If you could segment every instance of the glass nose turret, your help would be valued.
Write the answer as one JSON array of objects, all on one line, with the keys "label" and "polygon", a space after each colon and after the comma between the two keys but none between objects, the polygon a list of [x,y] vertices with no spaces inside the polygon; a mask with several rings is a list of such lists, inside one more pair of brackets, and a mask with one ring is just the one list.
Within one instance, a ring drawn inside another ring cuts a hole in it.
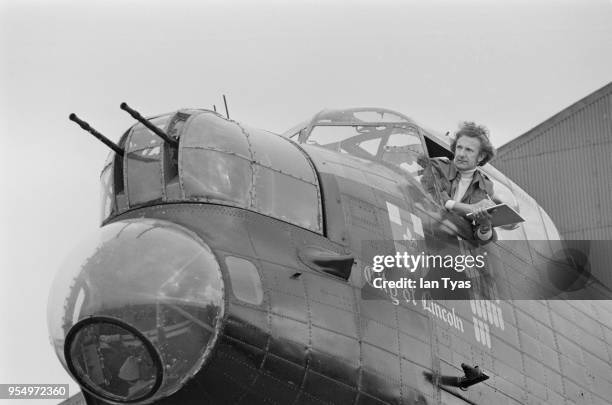
[{"label": "glass nose turret", "polygon": [[61,362],[85,390],[103,399],[118,402],[148,402],[174,393],[203,366],[217,339],[223,314],[223,282],[219,265],[211,249],[196,236],[186,229],[170,222],[146,219],[115,222],[102,228],[73,252],[57,275],[49,298],[48,321],[52,343]]}]

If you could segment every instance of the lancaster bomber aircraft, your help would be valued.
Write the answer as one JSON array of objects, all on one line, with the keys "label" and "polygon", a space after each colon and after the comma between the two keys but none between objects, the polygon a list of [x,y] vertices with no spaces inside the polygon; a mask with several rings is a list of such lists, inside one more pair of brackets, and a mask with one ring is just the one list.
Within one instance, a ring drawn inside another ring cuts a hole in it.
[{"label": "lancaster bomber aircraft", "polygon": [[[102,171],[101,228],[70,255],[56,277],[49,300],[49,331],[58,358],[83,391],[69,403],[108,404],[454,404],[609,404],[612,397],[612,305],[606,300],[588,301],[584,291],[601,300],[609,291],[590,280],[558,248],[559,233],[547,213],[523,190],[489,164],[481,169],[494,181],[495,195],[516,209],[526,222],[496,230],[497,238],[489,243],[474,242],[470,222],[444,209],[426,182],[426,159],[452,157],[447,139],[428,131],[400,113],[378,108],[325,110],[281,136],[245,125],[208,110],[186,109],[146,119],[124,103],[121,107],[138,120],[115,144],[73,114],[70,118],[113,149]],[[454,272],[473,287],[462,293],[445,295],[373,286],[372,254],[403,251],[417,254],[456,253],[487,256],[485,269]]]}]

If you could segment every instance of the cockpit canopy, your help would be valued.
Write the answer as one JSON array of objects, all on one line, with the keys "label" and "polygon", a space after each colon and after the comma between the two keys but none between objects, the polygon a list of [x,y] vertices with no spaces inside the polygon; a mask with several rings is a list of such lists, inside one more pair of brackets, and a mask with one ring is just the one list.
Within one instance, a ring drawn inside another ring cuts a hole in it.
[{"label": "cockpit canopy", "polygon": [[319,233],[323,233],[319,183],[315,171],[307,157],[298,146],[276,134],[248,127],[226,119],[210,110],[182,110],[149,120],[173,138],[179,140],[178,148],[168,144],[139,123],[126,131],[119,144],[126,152],[123,158],[111,153],[101,175],[102,193],[103,222],[132,208],[154,204],[172,202],[202,202],[234,206],[258,212]]},{"label": "cockpit canopy", "polygon": [[425,130],[409,118],[397,112],[381,108],[353,108],[338,110],[324,110],[315,115],[310,121],[302,123],[286,132],[284,136],[292,139],[301,144],[314,145],[368,160],[374,161],[391,168],[398,169],[410,173],[416,177],[423,167],[419,163],[419,158],[427,155],[431,157],[440,156],[449,156],[448,143],[440,137]]},{"label": "cockpit canopy", "polygon": [[345,125],[372,124],[381,123],[410,123],[414,124],[414,122],[408,118],[397,112],[381,108],[356,108],[352,109],[329,109],[321,111],[314,117],[311,123],[311,126],[328,124]]}]

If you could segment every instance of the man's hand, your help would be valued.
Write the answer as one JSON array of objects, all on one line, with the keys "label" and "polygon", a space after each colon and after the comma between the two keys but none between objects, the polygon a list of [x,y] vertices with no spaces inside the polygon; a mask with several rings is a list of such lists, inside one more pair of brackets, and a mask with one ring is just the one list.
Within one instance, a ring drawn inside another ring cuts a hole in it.
[{"label": "man's hand", "polygon": [[487,200],[483,200],[475,204],[468,204],[457,202],[454,203],[452,207],[452,211],[464,216],[472,214],[466,218],[476,221],[475,237],[476,237],[482,241],[490,241],[495,235],[492,228],[491,220],[491,216],[486,210],[496,204],[488,199]]},{"label": "man's hand", "polygon": [[486,199],[488,200],[482,200],[477,203],[469,205],[470,212],[473,216],[472,217],[476,222],[477,224],[490,227],[491,216],[487,209],[495,205],[493,201]]}]

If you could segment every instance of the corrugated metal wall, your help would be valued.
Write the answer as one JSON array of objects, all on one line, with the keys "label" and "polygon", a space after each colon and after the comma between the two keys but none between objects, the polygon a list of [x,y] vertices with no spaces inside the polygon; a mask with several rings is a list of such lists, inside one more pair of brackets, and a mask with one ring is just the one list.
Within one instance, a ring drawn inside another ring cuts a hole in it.
[{"label": "corrugated metal wall", "polygon": [[605,239],[612,240],[612,83],[609,84],[581,100],[514,140],[499,148],[497,158],[491,163],[509,177],[535,198],[552,218],[562,234],[567,239]]}]

